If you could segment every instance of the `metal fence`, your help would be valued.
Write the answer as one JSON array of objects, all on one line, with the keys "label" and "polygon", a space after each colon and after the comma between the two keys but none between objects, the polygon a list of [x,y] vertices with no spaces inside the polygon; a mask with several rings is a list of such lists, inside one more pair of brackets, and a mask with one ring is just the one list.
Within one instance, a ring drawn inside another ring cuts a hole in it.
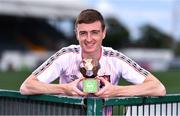
[{"label": "metal fence", "polygon": [[166,115],[170,115],[175,116],[180,115],[180,94],[169,94],[165,96],[161,97],[117,97],[101,99],[102,98],[92,97],[89,98],[79,97],[60,96],[54,95],[42,95],[24,96],[22,95],[17,91],[0,90],[0,115],[102,115],[104,106],[105,107],[113,107],[113,115],[128,115],[126,116],[135,115],[159,115]]},{"label": "metal fence", "polygon": [[168,95],[160,97],[120,97],[110,98],[106,98],[104,102],[104,106],[114,106],[114,110],[113,114],[117,115],[120,114],[128,116],[137,115],[143,116],[141,115],[150,116],[166,116],[164,115],[172,116],[176,116],[180,115],[180,94],[168,94]]},{"label": "metal fence", "polygon": [[0,115],[85,115],[86,113],[86,109],[84,103],[84,98],[76,97],[59,96],[51,95],[42,95],[24,96],[19,93],[20,92],[15,91],[11,91],[1,90],[0,93]]}]

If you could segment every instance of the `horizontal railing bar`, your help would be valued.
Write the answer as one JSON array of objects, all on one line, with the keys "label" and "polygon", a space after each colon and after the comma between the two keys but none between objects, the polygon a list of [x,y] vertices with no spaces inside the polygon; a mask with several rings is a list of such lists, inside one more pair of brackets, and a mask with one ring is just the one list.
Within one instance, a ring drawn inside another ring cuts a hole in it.
[{"label": "horizontal railing bar", "polygon": [[57,95],[26,95],[28,96],[24,95],[22,95],[18,92],[20,91],[6,90],[4,90],[0,89],[0,97],[8,97],[15,98],[26,99],[35,100],[42,101],[46,101],[60,103],[74,104],[81,105],[85,105],[84,103],[84,99],[86,98],[82,97],[73,97],[69,96]]},{"label": "horizontal railing bar", "polygon": [[166,96],[154,97],[119,97],[105,98],[104,101],[104,106],[120,105],[132,105],[147,104],[153,104],[164,103],[179,102],[180,102],[180,94],[167,94]]},{"label": "horizontal railing bar", "polygon": [[[180,102],[180,94],[167,94],[166,96],[156,97],[119,97],[105,98],[104,101],[103,105],[105,106],[118,105],[131,105],[146,104],[163,103],[176,102]],[[74,97],[58,95],[38,95],[28,96],[22,95],[18,92],[20,91],[6,90],[4,90],[0,89],[0,96],[9,97],[21,98],[26,99],[36,100],[47,101],[61,103],[77,104],[84,105],[84,99],[86,99],[87,98],[81,97]]]},{"label": "horizontal railing bar", "polygon": [[148,97],[145,99],[144,99],[143,103],[147,103],[151,104],[158,103],[165,103],[176,102],[180,102],[180,94],[177,95],[177,94],[172,95],[173,94],[168,95],[159,97]]},{"label": "horizontal railing bar", "polygon": [[143,99],[140,97],[115,97],[111,98],[105,98],[104,101],[104,106],[119,105],[126,105],[139,104],[143,103]]}]

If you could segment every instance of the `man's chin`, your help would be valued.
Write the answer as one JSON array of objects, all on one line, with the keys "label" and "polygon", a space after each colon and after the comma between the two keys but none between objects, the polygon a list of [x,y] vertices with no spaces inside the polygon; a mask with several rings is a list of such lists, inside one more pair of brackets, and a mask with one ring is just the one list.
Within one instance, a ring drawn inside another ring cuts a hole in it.
[{"label": "man's chin", "polygon": [[84,51],[85,53],[90,54],[95,53],[95,50],[93,49],[85,49]]},{"label": "man's chin", "polygon": [[96,51],[92,50],[88,50],[88,52],[86,49],[85,53],[90,54],[94,53]]},{"label": "man's chin", "polygon": [[95,50],[95,48],[93,47],[85,46],[84,49],[85,51],[90,52],[94,52]]}]

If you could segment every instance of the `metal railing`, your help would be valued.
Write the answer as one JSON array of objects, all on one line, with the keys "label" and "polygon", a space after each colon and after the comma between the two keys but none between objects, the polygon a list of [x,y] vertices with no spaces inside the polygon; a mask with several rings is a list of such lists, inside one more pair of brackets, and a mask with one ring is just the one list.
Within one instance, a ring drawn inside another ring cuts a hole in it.
[{"label": "metal railing", "polygon": [[[172,116],[176,116],[180,115],[180,94],[168,94],[168,95],[160,97],[122,97],[106,98],[104,101],[104,106],[113,106],[116,108],[113,108],[117,110],[112,113],[116,115],[118,114],[122,114],[127,116],[138,115],[143,116],[141,115],[150,116],[166,116],[164,115]],[[122,112],[117,112],[120,111]]]},{"label": "metal railing", "polygon": [[18,91],[0,90],[0,115],[102,115],[104,106],[105,107],[113,107],[113,114],[116,115],[128,115],[126,116],[133,115],[164,115],[172,115],[172,116],[176,115],[180,115],[180,94],[169,94],[165,96],[159,97],[117,97],[101,99],[102,98],[92,97],[87,98],[81,97],[60,96],[54,95],[41,95],[25,96],[21,95]]},{"label": "metal railing", "polygon": [[84,98],[76,97],[63,96],[47,95],[41,95],[25,96],[21,95],[18,91],[14,91],[0,90],[0,115],[85,115],[86,113],[86,109],[84,103]]}]

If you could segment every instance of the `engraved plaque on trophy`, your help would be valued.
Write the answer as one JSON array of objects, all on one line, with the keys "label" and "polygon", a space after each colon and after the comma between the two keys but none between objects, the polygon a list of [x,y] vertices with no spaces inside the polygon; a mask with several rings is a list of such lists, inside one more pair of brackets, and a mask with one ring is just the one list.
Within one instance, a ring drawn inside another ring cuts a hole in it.
[{"label": "engraved plaque on trophy", "polygon": [[98,60],[92,59],[83,59],[83,61],[80,65],[80,71],[83,75],[85,78],[83,81],[83,92],[89,93],[93,93],[97,92],[99,88],[99,84],[97,79],[94,78],[97,76],[97,73],[100,67]]}]

